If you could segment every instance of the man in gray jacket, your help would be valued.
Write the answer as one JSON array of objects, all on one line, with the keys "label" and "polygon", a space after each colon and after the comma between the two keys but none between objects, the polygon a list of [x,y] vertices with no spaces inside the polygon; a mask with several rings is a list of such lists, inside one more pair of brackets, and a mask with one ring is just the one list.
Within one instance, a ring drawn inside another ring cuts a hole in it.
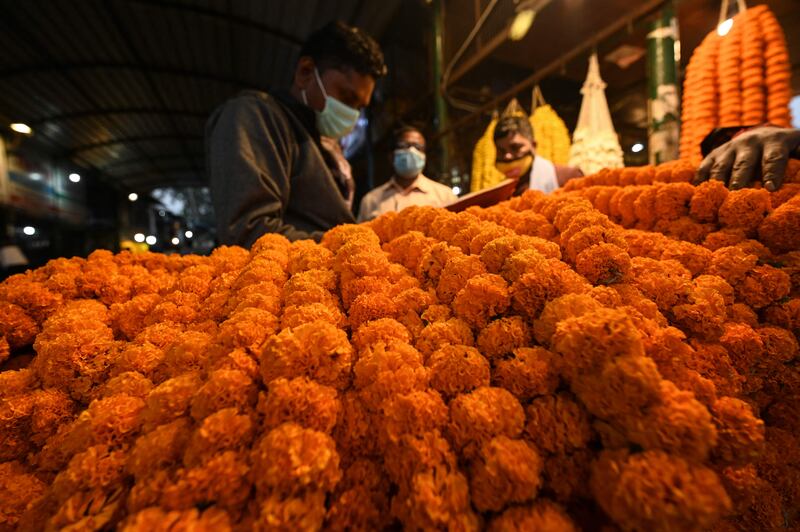
[{"label": "man in gray jacket", "polygon": [[386,73],[381,48],[363,31],[335,21],[312,34],[302,48],[289,91],[272,93],[246,91],[223,104],[213,112],[206,126],[206,159],[220,243],[248,247],[264,233],[273,232],[282,234],[291,240],[314,238],[319,240],[325,231],[339,224],[355,222],[347,202],[347,179],[342,174],[335,156],[322,146],[321,136],[338,139],[352,130],[362,109],[369,104],[376,80]]}]

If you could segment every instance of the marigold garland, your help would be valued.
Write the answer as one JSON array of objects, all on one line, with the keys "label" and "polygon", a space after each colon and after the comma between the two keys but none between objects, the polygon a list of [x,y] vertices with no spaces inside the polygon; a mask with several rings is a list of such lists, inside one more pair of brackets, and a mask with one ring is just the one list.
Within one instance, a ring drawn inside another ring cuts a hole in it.
[{"label": "marigold garland", "polygon": [[791,84],[791,66],[785,36],[777,19],[766,5],[757,5],[733,17],[733,25],[727,35],[720,36],[713,30],[694,51],[687,67],[684,82],[680,147],[680,155],[698,165],[701,159],[700,143],[714,128],[748,126],[769,123],[781,127],[790,127],[791,119],[789,104],[792,95]]},{"label": "marigold garland", "polygon": [[365,224],[335,227],[318,244],[265,234],[250,250],[222,246],[208,257],[95,252],[87,258],[60,259],[0,283],[0,529],[117,528],[130,531],[180,527],[220,530],[377,530],[400,526],[410,529],[579,530],[579,523],[611,523],[623,530],[719,530],[798,525],[800,372],[796,368],[800,327],[800,165],[791,163],[784,187],[773,194],[759,188],[729,191],[716,181],[692,187],[693,166],[683,161],[658,166],[609,170],[572,182],[565,190],[549,196],[531,191],[494,207],[455,212],[415,206]]}]

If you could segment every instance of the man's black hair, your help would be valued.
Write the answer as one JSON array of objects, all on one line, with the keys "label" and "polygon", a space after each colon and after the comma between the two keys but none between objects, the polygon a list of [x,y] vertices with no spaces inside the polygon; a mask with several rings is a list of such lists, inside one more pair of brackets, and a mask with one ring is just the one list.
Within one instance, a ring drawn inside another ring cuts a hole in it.
[{"label": "man's black hair", "polygon": [[393,138],[393,146],[397,146],[400,141],[404,135],[411,132],[415,132],[422,136],[424,141],[425,138],[424,133],[418,128],[411,125],[404,125],[394,130],[392,140]]},{"label": "man's black hair", "polygon": [[512,134],[518,133],[533,142],[534,138],[534,134],[530,123],[527,117],[517,116],[508,116],[500,119],[496,125],[495,128],[493,137],[495,141],[502,139]]},{"label": "man's black hair", "polygon": [[370,76],[376,80],[386,74],[386,68],[382,51],[376,41],[361,29],[349,26],[339,21],[328,23],[310,36],[301,49],[300,56],[308,56],[312,58],[320,71],[331,68],[339,70],[350,68],[361,74]]}]

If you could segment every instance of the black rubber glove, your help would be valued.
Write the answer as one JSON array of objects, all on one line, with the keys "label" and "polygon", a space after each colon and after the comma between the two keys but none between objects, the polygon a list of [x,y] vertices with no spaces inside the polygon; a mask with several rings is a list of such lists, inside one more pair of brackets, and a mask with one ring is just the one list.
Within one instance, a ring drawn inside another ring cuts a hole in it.
[{"label": "black rubber glove", "polygon": [[767,191],[774,191],[781,187],[789,157],[800,157],[800,130],[771,127],[760,127],[745,132],[712,151],[701,163],[696,177],[695,184],[711,179],[723,181],[732,189],[745,188],[760,176]]}]

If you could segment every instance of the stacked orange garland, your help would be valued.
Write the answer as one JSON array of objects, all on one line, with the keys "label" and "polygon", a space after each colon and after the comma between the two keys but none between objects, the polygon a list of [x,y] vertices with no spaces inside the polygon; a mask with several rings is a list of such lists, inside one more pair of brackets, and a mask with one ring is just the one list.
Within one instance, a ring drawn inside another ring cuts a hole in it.
[{"label": "stacked orange garland", "polygon": [[719,98],[718,89],[715,81],[716,75],[716,67],[719,50],[719,37],[716,32],[709,33],[702,43],[696,49],[686,69],[684,85],[682,111],[682,125],[680,143],[680,153],[683,158],[700,159],[700,144],[704,136],[716,127],[719,110]]},{"label": "stacked orange garland", "polygon": [[775,125],[787,127],[791,124],[791,114],[788,106],[792,96],[791,85],[791,64],[785,36],[779,23],[769,9],[765,8],[760,15],[761,29],[764,40],[765,84],[767,91],[767,121]]},{"label": "stacked orange garland", "polygon": [[800,266],[798,165],[792,163],[785,186],[773,194],[759,188],[728,192],[718,181],[691,186],[692,166],[680,161],[662,166],[609,170],[573,183],[569,190],[548,196],[533,191],[493,207],[462,212],[416,207],[385,215],[366,225],[346,225],[329,230],[320,244],[265,234],[250,250],[222,246],[209,257],[95,252],[87,258],[58,259],[0,285],[0,530],[80,529],[165,530],[494,530],[767,530],[800,526]]},{"label": "stacked orange garland", "polygon": [[788,127],[791,122],[789,103],[791,96],[791,67],[785,37],[779,23],[767,6],[759,5],[737,15],[728,34],[721,37],[714,31],[707,36],[693,54],[685,73],[682,119],[681,156],[698,164],[700,159],[700,142],[713,128],[755,125],[767,122],[782,127]]},{"label": "stacked orange garland", "polygon": [[734,18],[734,23],[728,34],[719,40],[719,52],[717,68],[717,79],[719,94],[719,114],[717,122],[719,126],[731,126],[742,125],[742,97],[741,84],[742,78],[741,63],[743,59],[743,40],[744,26],[752,22],[746,12]]}]

